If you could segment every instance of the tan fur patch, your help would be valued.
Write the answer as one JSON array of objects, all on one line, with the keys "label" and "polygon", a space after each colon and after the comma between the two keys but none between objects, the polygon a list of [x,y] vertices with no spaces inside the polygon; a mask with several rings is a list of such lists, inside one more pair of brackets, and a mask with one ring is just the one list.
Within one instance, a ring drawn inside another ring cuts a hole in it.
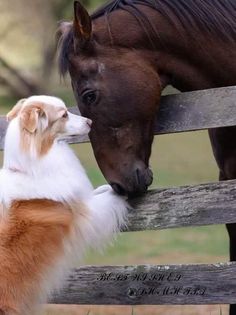
[{"label": "tan fur patch", "polygon": [[[20,114],[21,116],[21,148],[23,152],[29,152],[33,147],[35,150],[39,157],[40,157],[48,153],[49,149],[51,148],[56,137],[59,132],[64,130],[66,119],[62,120],[58,119],[66,112],[66,108],[61,108],[46,104],[38,102],[34,102],[33,104],[28,105],[24,108]],[[45,115],[47,120],[47,127],[44,131],[37,127],[38,122],[41,118],[39,117],[42,116]]]},{"label": "tan fur patch", "polygon": [[14,202],[9,210],[8,220],[0,221],[0,310],[14,310],[16,314],[19,310],[19,314],[23,314],[20,310],[23,304],[25,309],[30,308],[30,304],[37,299],[37,294],[43,273],[51,266],[52,267],[63,252],[63,240],[68,238],[72,227],[73,215],[70,207],[58,202],[47,200],[28,200],[24,201],[18,201]]},{"label": "tan fur patch", "polygon": [[36,131],[38,125],[38,121],[40,112],[40,108],[36,106],[27,106],[21,111],[20,118],[20,123],[22,128],[27,130],[28,132],[33,133]]}]

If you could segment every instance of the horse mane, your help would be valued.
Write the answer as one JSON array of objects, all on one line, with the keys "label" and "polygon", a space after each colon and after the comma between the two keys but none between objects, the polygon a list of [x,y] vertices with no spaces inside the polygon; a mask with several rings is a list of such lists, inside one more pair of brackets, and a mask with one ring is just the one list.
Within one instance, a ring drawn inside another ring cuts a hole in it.
[{"label": "horse mane", "polygon": [[149,32],[155,31],[148,20],[148,18],[140,9],[139,5],[145,5],[157,11],[169,20],[169,22],[178,27],[177,19],[185,30],[192,30],[208,32],[219,37],[224,40],[236,41],[236,0],[113,0],[99,8],[91,15],[92,19],[95,19],[108,14],[118,9],[125,10],[133,14],[144,27],[147,27]]},{"label": "horse mane", "polygon": [[[127,11],[135,17],[146,34],[152,47],[155,48],[155,42],[156,38],[160,38],[158,31],[141,9],[140,5],[145,5],[157,11],[163,16],[182,33],[185,31],[191,33],[193,30],[197,32],[210,34],[213,37],[226,41],[235,42],[236,38],[236,0],[113,0],[98,8],[91,16],[92,20],[96,19],[103,16],[106,18],[108,28],[110,28],[109,23],[109,14],[119,9]],[[59,46],[60,50],[59,55],[59,71],[64,76],[68,69],[68,51],[73,41],[73,34],[71,29],[66,35],[61,37]]]}]

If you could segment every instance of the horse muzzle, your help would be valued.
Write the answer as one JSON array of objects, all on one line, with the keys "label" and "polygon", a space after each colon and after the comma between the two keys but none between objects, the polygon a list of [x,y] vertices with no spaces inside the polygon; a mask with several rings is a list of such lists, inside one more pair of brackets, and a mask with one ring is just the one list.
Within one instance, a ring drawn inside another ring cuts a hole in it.
[{"label": "horse muzzle", "polygon": [[111,185],[114,191],[119,194],[122,195],[127,195],[130,197],[134,197],[142,194],[146,192],[148,188],[152,183],[153,179],[153,175],[152,171],[148,168],[140,167],[136,167],[132,173],[131,172],[130,176],[126,176],[124,181],[123,183],[119,182],[112,182]]}]

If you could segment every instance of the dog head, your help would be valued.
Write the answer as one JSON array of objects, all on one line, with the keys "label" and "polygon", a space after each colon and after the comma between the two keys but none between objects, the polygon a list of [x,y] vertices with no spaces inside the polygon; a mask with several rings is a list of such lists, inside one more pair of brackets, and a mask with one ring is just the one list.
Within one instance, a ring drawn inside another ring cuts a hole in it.
[{"label": "dog head", "polygon": [[19,116],[20,124],[21,128],[25,130],[30,133],[41,133],[48,129],[53,133],[55,137],[59,138],[64,136],[75,135],[83,135],[88,134],[92,121],[86,118],[69,113],[64,103],[61,99],[55,97],[49,96],[32,96],[28,98],[20,100],[7,115],[7,120],[10,121],[15,118]]},{"label": "dog head", "polygon": [[20,130],[20,138],[21,146],[24,151],[30,150],[34,147],[39,154],[43,154],[47,152],[57,138],[58,139],[73,135],[85,135],[89,133],[92,121],[86,118],[69,113],[63,101],[58,98],[50,96],[32,96],[28,98],[20,100],[7,115],[8,121],[17,120]]}]

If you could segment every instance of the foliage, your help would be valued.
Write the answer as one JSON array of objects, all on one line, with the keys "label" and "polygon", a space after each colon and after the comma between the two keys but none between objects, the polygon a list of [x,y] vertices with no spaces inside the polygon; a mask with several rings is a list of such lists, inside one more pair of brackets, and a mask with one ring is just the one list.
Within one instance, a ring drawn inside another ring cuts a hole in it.
[{"label": "foliage", "polygon": [[[17,1],[11,0],[0,0],[0,25],[1,29],[0,34],[1,45],[0,50],[0,87],[4,87],[11,94],[18,98],[25,97],[32,94],[45,93],[49,92],[53,83],[56,71],[55,63],[56,47],[56,43],[55,36],[58,25],[58,21],[65,19],[71,19],[73,6],[73,0],[21,0]],[[86,6],[90,6],[90,0],[82,0]]]}]

